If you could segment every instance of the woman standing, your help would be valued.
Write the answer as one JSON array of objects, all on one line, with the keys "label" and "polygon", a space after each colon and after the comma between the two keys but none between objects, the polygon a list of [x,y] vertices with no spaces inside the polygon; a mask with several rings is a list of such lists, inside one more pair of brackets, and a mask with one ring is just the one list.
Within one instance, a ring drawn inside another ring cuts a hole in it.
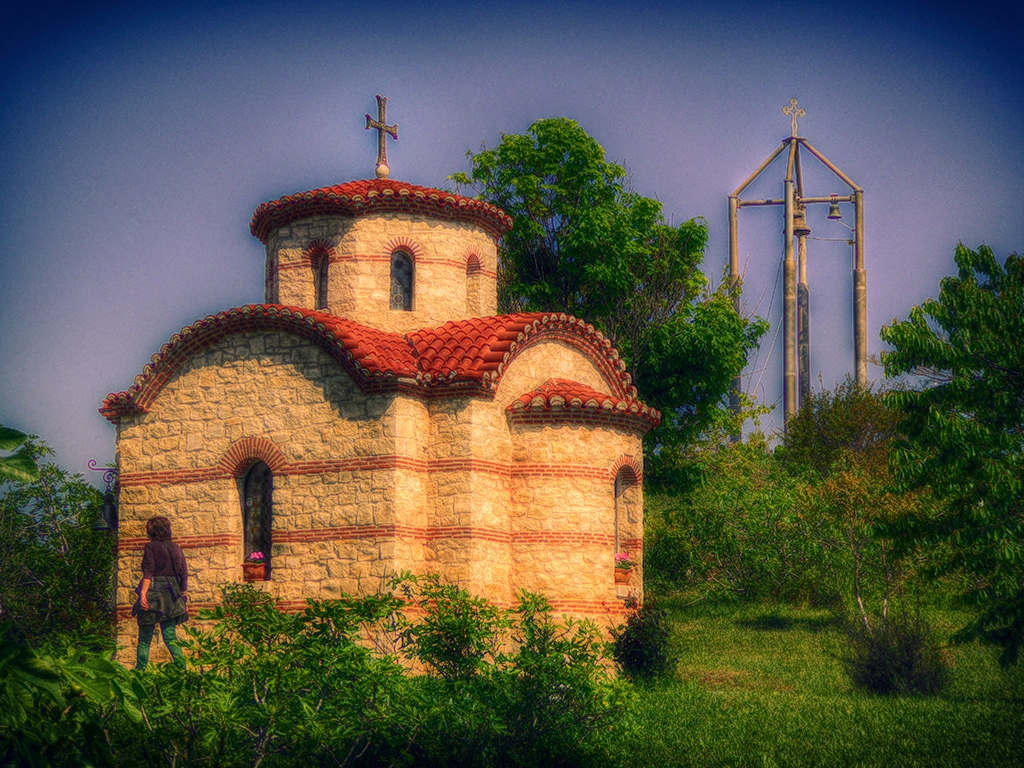
[{"label": "woman standing", "polygon": [[180,547],[171,541],[171,527],[169,519],[163,516],[155,516],[146,523],[146,531],[150,540],[145,546],[142,562],[142,579],[139,589],[139,599],[136,607],[139,630],[136,669],[144,669],[148,664],[151,644],[156,625],[160,624],[162,636],[176,664],[184,665],[184,658],[176,637],[176,625],[187,620],[186,595],[188,583],[187,563]]}]

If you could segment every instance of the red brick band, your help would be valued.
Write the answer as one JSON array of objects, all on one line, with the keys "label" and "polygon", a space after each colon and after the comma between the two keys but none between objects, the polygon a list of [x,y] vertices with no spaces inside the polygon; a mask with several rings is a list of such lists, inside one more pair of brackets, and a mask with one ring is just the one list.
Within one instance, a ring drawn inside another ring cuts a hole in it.
[{"label": "red brick band", "polygon": [[[590,533],[574,531],[503,531],[498,529],[469,526],[451,526],[421,527],[390,524],[392,525],[351,525],[308,529],[274,530],[273,543],[301,543],[319,541],[338,541],[354,539],[378,539],[401,538],[428,541],[469,539],[504,544],[541,544],[559,546],[614,546],[614,537],[609,534]],[[175,537],[174,542],[184,549],[211,547],[235,547],[242,543],[241,537],[234,534],[217,534],[213,535],[188,535]],[[149,540],[147,537],[122,537],[119,541],[119,551],[141,551]],[[642,547],[641,540],[632,539],[621,542],[624,547],[631,549]]]},{"label": "red brick band", "polygon": [[[554,612],[579,613],[594,615],[622,615],[628,612],[622,601],[555,599],[549,599],[549,604]],[[276,600],[277,609],[286,613],[299,613],[307,607],[306,599],[299,600]],[[202,602],[189,602],[190,617],[195,620],[198,610],[213,610],[222,603],[204,601]],[[115,610],[116,619],[120,622],[131,619],[131,605],[121,604]],[[519,604],[502,601],[491,601],[491,603],[500,609],[513,609]],[[407,613],[422,614],[417,606],[408,606],[404,609]]]},{"label": "red brick band", "polygon": [[531,463],[517,463],[512,465],[512,470],[511,474],[513,478],[526,477],[541,477],[557,479],[572,478],[583,478],[610,484],[614,480],[614,476],[609,470],[601,468],[576,465],[566,465]]},{"label": "red brick band", "polygon": [[[514,478],[540,477],[556,479],[581,478],[603,483],[613,483],[615,474],[612,470],[594,466],[532,463],[514,463],[510,465],[495,461],[470,458],[426,460],[394,455],[299,461],[287,461],[282,454],[262,450],[259,457],[267,462],[276,475],[301,475],[398,469],[420,473],[474,472]],[[131,472],[123,474],[119,479],[122,487],[204,482],[223,479],[234,478],[243,467],[233,449],[217,466],[204,468]]]},{"label": "red brick band", "polygon": [[404,538],[426,541],[469,539],[504,544],[540,544],[560,546],[593,546],[610,547],[614,545],[614,536],[607,534],[588,533],[573,531],[520,531],[510,532],[497,529],[468,526],[453,526],[421,527],[394,525],[353,525],[311,529],[274,531],[273,536],[274,543],[293,543],[319,541],[336,541],[354,539]]},{"label": "red brick band", "polygon": [[[342,263],[391,263],[391,254],[337,254],[331,253],[329,257],[329,265],[334,265]],[[465,261],[443,257],[420,256],[415,258],[415,265],[427,264],[448,266],[459,270],[464,273],[466,268]],[[276,271],[285,271],[298,269],[307,270],[313,269],[315,265],[312,255],[303,254],[298,261],[276,264]],[[485,275],[495,280],[498,273],[481,269],[474,273],[474,275]]]},{"label": "red brick band", "polygon": [[[183,549],[211,547],[239,546],[242,542],[241,537],[234,534],[199,534],[193,535],[174,536],[173,541]],[[149,537],[120,537],[118,541],[118,551],[141,551],[149,541]]]},{"label": "red brick band", "polygon": [[[188,601],[190,620],[196,619],[199,610],[208,609],[212,610],[222,604],[221,603],[204,601],[198,602]],[[118,622],[129,620],[133,618],[131,615],[132,604],[121,604],[116,607],[115,612],[115,616]]]}]

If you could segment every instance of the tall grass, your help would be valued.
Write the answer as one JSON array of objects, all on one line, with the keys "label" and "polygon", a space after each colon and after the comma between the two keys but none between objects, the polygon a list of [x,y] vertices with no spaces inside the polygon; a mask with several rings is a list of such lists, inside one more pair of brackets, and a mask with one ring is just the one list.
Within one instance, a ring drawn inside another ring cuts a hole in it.
[{"label": "tall grass", "polygon": [[[992,650],[974,644],[942,648],[951,666],[949,683],[938,697],[869,695],[857,689],[842,670],[843,633],[826,611],[734,603],[669,608],[669,616],[680,659],[672,682],[642,689],[628,716],[607,736],[605,764],[620,766],[918,766],[1024,766],[1024,670],[1002,673]],[[962,620],[946,609],[932,619],[945,635]]]}]

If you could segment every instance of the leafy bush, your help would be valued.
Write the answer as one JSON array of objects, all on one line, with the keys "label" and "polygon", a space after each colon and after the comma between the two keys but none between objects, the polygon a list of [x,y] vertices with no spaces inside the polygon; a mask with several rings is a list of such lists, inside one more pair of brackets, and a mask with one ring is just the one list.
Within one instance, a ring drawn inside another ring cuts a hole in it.
[{"label": "leafy bush", "polygon": [[593,749],[594,736],[624,715],[627,690],[610,679],[602,663],[603,636],[592,623],[556,618],[544,597],[521,593],[516,609],[501,611],[455,587],[440,584],[435,576],[413,579],[407,577],[402,586],[425,616],[402,633],[411,643],[405,652],[432,672],[411,681],[425,701],[432,705],[410,752],[416,765],[456,766],[483,765],[545,765],[579,759]]},{"label": "leafy bush", "polygon": [[121,722],[114,751],[127,766],[135,761],[196,766],[303,764],[349,765],[359,757],[372,762],[396,753],[424,719],[407,693],[402,668],[395,657],[375,654],[362,640],[361,629],[392,615],[401,603],[391,595],[310,602],[301,614],[279,612],[270,596],[246,584],[225,586],[222,605],[199,616],[217,623],[210,629],[189,628],[191,660],[185,669],[169,664],[137,677],[144,689],[139,705],[145,717],[141,723]]},{"label": "leafy bush", "polygon": [[778,599],[805,597],[811,591],[834,589],[831,562],[835,552],[816,546],[797,510],[794,482],[763,443],[726,445],[698,456],[695,472],[701,479],[684,493],[653,493],[646,496],[644,563],[645,586],[660,591],[691,589],[705,595],[723,595],[753,599],[768,596]]},{"label": "leafy bush", "polygon": [[668,676],[674,668],[674,659],[670,653],[670,634],[665,611],[657,607],[653,599],[639,606],[632,604],[633,609],[625,624],[613,630],[613,657],[628,679],[648,681]]},{"label": "leafy bush", "polygon": [[601,662],[602,636],[594,625],[556,619],[544,599],[522,594],[518,608],[505,612],[433,577],[402,576],[386,594],[310,602],[301,614],[280,613],[271,597],[247,584],[226,586],[222,606],[200,616],[218,622],[210,629],[189,628],[191,659],[185,670],[171,664],[142,673],[124,672],[137,682],[142,719],[116,719],[113,750],[120,764],[255,765],[538,765],[575,759],[590,752],[595,735],[623,715],[626,692],[622,685],[610,680]]},{"label": "leafy bush", "polygon": [[[114,540],[110,535],[90,529],[96,519],[103,497],[80,475],[71,475],[53,463],[44,463],[33,480],[18,478],[0,482],[0,622],[10,622],[14,635],[36,646],[58,634],[92,635],[109,634],[114,550]],[[37,461],[54,454],[45,444],[28,441],[19,454]]]},{"label": "leafy bush", "polygon": [[858,619],[848,624],[846,653],[842,660],[847,673],[856,686],[876,694],[908,694],[937,695],[946,681],[948,668],[930,628],[920,617],[913,619],[900,614],[878,619],[871,625]]},{"label": "leafy bush", "polygon": [[406,576],[400,586],[405,596],[423,610],[423,618],[407,627],[402,638],[409,649],[409,655],[418,660],[436,675],[449,682],[469,679],[497,660],[502,634],[511,624],[504,613],[484,599],[472,596],[456,586],[444,584],[435,576],[428,576],[417,579]]},{"label": "leafy bush", "polygon": [[74,766],[90,764],[97,759],[108,764],[112,757],[104,730],[108,716],[119,706],[128,717],[137,712],[127,700],[131,696],[124,684],[124,669],[110,660],[110,651],[99,650],[95,645],[58,645],[52,642],[46,649],[34,651],[11,637],[11,625],[0,627],[0,765],[14,764],[30,766]]}]

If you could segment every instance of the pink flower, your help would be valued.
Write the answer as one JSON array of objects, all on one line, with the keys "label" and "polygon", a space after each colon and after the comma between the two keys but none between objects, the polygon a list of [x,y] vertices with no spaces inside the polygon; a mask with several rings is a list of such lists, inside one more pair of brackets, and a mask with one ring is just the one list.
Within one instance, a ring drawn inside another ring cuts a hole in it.
[{"label": "pink flower", "polygon": [[261,551],[254,551],[249,554],[248,560],[254,562],[262,562],[265,558],[265,554]]}]

